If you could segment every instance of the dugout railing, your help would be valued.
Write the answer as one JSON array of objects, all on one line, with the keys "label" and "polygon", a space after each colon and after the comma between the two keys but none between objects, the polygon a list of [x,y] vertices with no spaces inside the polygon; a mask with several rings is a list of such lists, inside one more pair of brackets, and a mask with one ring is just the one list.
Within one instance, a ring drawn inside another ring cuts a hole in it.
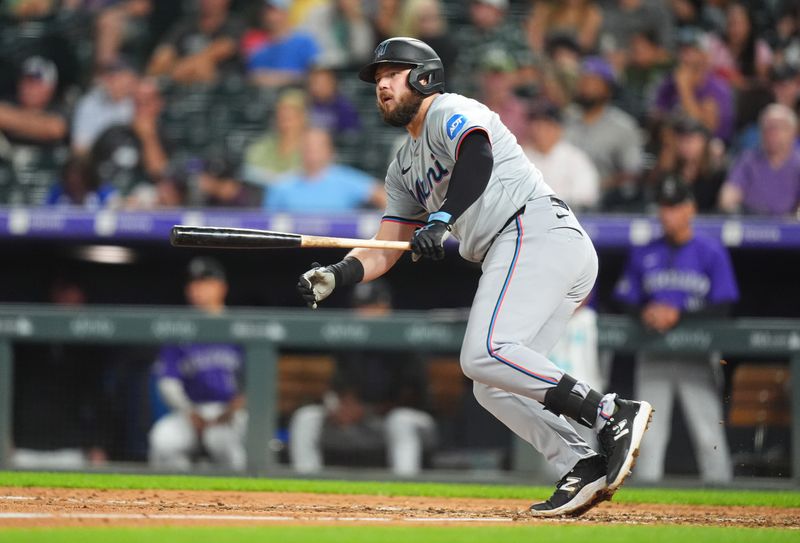
[{"label": "dugout railing", "polygon": [[[70,309],[41,305],[0,305],[0,469],[10,469],[13,384],[13,342],[54,342],[108,344],[160,344],[172,342],[231,342],[241,344],[245,352],[245,383],[250,415],[247,434],[248,474],[255,475],[269,474],[278,460],[267,444],[274,437],[277,418],[277,366],[279,349],[335,350],[358,347],[389,349],[417,349],[431,353],[455,353],[459,350],[465,327],[463,314],[445,311],[423,312],[396,312],[386,317],[365,319],[347,311],[325,310],[231,309],[222,316],[208,316],[186,308],[90,306]],[[602,314],[599,319],[599,347],[621,353],[632,353],[642,350],[692,353],[718,351],[728,357],[769,356],[788,360],[791,373],[791,454],[792,476],[800,481],[800,319],[776,319],[748,318],[720,320],[686,319],[675,329],[664,335],[647,332],[631,317]]]}]

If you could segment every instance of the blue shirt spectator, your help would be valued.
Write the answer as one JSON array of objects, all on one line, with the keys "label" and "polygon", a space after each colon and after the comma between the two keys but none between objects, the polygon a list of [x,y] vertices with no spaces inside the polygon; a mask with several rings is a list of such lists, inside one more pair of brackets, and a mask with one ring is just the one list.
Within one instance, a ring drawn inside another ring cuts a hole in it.
[{"label": "blue shirt spectator", "polygon": [[74,155],[63,165],[60,178],[56,184],[51,187],[45,198],[45,204],[53,206],[79,206],[87,209],[94,210],[106,207],[116,207],[120,202],[119,192],[111,183],[101,182],[93,165],[88,159]]},{"label": "blue shirt spectator", "polygon": [[267,210],[273,212],[346,212],[367,206],[384,207],[386,199],[383,187],[374,181],[369,175],[354,168],[333,163],[333,149],[329,133],[319,128],[309,128],[304,135],[303,156],[303,170],[297,174],[288,176],[271,187],[267,193],[264,204]]},{"label": "blue shirt spectator", "polygon": [[361,207],[369,201],[375,184],[370,176],[356,169],[343,165],[331,164],[312,177],[304,174],[289,176],[283,181],[270,188],[265,200],[265,206],[268,211],[279,212],[329,212],[348,211]]},{"label": "blue shirt spectator", "polygon": [[248,71],[254,83],[266,87],[280,87],[300,81],[315,63],[320,51],[318,44],[310,34],[291,29],[288,10],[289,2],[285,0],[268,0],[264,6],[263,19],[270,40],[250,55],[247,64]]},{"label": "blue shirt spectator", "polygon": [[319,51],[318,47],[312,36],[298,32],[289,35],[282,40],[268,43],[253,53],[248,62],[248,67],[251,71],[263,69],[270,70],[284,70],[303,73],[310,69]]}]

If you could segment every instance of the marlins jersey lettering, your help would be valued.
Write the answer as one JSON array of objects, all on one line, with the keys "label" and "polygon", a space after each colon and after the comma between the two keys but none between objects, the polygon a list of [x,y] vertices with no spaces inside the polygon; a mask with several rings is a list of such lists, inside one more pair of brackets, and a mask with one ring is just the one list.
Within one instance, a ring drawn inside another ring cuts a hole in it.
[{"label": "marlins jersey lettering", "polygon": [[488,134],[492,147],[494,165],[490,179],[484,193],[452,226],[452,235],[460,241],[460,253],[465,259],[478,262],[483,258],[493,239],[509,218],[531,199],[552,195],[553,191],[543,180],[542,175],[526,157],[514,137],[495,113],[479,102],[456,94],[443,94],[436,97],[427,113],[422,133],[416,141],[408,136],[387,171],[386,188],[388,199],[384,220],[415,223],[426,223],[429,214],[438,211],[444,202],[461,142],[467,134],[480,130]]},{"label": "marlins jersey lettering", "polygon": [[193,344],[189,345],[169,345],[161,349],[155,369],[155,374],[159,377],[172,377],[182,381],[188,397],[194,403],[217,402],[229,402],[238,392],[238,380],[243,367],[243,352],[240,346],[224,344]]},{"label": "marlins jersey lettering", "polygon": [[673,246],[662,238],[636,250],[632,253],[624,274],[616,286],[615,297],[628,305],[642,305],[652,301],[668,304],[683,311],[698,311],[709,305],[735,302],[739,296],[737,285],[728,253],[717,240],[698,235],[682,246]]}]

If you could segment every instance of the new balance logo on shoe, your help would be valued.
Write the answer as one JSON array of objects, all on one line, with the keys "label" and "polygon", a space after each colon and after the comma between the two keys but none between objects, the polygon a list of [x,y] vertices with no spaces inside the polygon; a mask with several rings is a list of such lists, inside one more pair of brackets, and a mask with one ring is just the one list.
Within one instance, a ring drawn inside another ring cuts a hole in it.
[{"label": "new balance logo on shoe", "polygon": [[606,491],[606,481],[607,475],[606,466],[607,460],[605,456],[596,455],[579,461],[572,470],[557,482],[554,494],[546,501],[534,504],[530,508],[531,514],[536,517],[579,516],[601,502],[611,497]]},{"label": "new balance logo on shoe", "polygon": [[575,485],[579,484],[582,480],[578,477],[567,477],[565,484],[561,485],[559,489],[567,492],[571,492],[576,489]]},{"label": "new balance logo on shoe", "polygon": [[625,418],[616,426],[615,431],[617,432],[614,438],[615,441],[628,434],[630,430],[626,428],[628,422]]}]

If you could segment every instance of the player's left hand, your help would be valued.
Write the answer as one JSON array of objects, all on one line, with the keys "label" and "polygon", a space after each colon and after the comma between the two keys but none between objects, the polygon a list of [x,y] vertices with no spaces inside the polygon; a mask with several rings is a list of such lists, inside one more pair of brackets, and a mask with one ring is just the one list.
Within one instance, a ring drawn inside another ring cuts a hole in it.
[{"label": "player's left hand", "polygon": [[421,258],[429,258],[433,260],[440,260],[444,258],[445,254],[443,243],[446,238],[449,234],[449,226],[444,222],[435,220],[430,222],[415,232],[411,242],[412,254],[412,258],[415,262]]}]

